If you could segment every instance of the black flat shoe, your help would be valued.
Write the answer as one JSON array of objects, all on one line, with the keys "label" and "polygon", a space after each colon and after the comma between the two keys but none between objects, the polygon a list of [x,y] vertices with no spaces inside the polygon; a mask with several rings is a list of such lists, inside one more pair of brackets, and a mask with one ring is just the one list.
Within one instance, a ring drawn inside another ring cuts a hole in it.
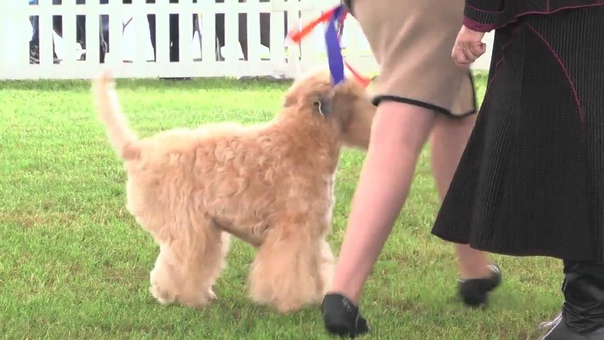
[{"label": "black flat shoe", "polygon": [[489,265],[491,272],[490,278],[462,280],[458,280],[458,292],[465,305],[472,307],[478,307],[486,304],[488,294],[502,284],[502,273],[500,269],[497,265]]},{"label": "black flat shoe", "polygon": [[325,295],[322,305],[323,317],[326,330],[331,334],[343,337],[355,338],[355,337],[369,332],[369,327],[365,319],[360,315],[359,308],[348,298],[340,294],[331,293]]},{"label": "black flat shoe", "polygon": [[574,331],[570,329],[566,323],[566,319],[564,318],[563,314],[559,314],[555,319],[549,322],[542,323],[540,326],[541,329],[545,329],[549,328],[548,333],[540,340],[604,340],[604,328],[600,328],[590,332],[586,333],[579,333]]}]

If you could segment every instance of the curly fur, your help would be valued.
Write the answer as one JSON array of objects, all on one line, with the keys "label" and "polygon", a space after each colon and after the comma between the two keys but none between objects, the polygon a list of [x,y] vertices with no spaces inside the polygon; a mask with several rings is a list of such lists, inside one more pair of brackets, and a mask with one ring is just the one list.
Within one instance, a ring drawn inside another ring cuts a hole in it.
[{"label": "curly fur", "polygon": [[375,110],[363,88],[351,80],[332,88],[328,73],[318,72],[296,81],[286,93],[282,110],[271,122],[250,126],[233,123],[206,124],[195,128],[183,128],[164,131],[146,139],[138,139],[122,114],[114,83],[108,72],[93,82],[93,94],[100,119],[106,127],[109,142],[123,161],[127,170],[127,208],[137,221],[159,243],[160,252],[150,276],[151,292],[160,303],[178,303],[193,307],[204,306],[215,297],[212,287],[224,266],[230,234],[240,238],[257,249],[249,278],[251,296],[257,303],[270,305],[280,312],[298,310],[308,303],[318,303],[329,288],[334,259],[326,237],[330,230],[334,197],[334,177],[342,146],[364,149],[368,147],[371,125]]}]

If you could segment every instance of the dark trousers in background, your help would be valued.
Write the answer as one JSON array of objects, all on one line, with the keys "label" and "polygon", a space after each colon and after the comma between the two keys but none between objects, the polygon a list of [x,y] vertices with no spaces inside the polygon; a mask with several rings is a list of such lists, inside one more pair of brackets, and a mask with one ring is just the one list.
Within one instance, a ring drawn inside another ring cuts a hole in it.
[{"label": "dark trousers in background", "polygon": [[[176,62],[180,60],[179,57],[179,14],[169,14],[169,26],[170,56],[169,60],[172,62]],[[156,16],[153,14],[148,14],[147,16],[149,24],[149,28],[154,54],[155,59],[157,54],[156,43]],[[192,20],[193,28],[191,32],[191,37],[194,34],[196,26],[198,26],[198,15],[192,15]],[[147,4],[155,3],[155,0],[146,0]],[[169,3],[178,3],[178,0],[170,0]],[[124,0],[124,3],[131,3],[132,0]],[[197,3],[197,0],[193,0],[193,3]]]},{"label": "dark trousers in background", "polygon": [[[179,61],[179,14],[170,14],[169,19],[170,61],[174,62]],[[99,57],[101,63],[103,63],[107,52],[109,43],[108,16],[102,15],[99,31],[100,36]],[[242,49],[245,61],[248,59],[247,14],[241,12],[238,16],[238,39]],[[260,13],[260,43],[270,49],[270,13]],[[216,14],[215,23],[215,31],[217,43],[217,48],[225,46],[225,14]],[[83,15],[76,16],[76,38],[85,50],[86,46],[85,26],[86,19]],[[156,59],[157,52],[156,33],[156,16],[153,14],[147,14],[151,41],[154,52],[154,59]],[[39,42],[39,38],[38,17],[30,18],[34,30],[31,45],[38,46]],[[53,16],[53,29],[59,36],[63,36],[62,31],[63,22],[61,16]],[[192,17],[193,29],[191,33],[191,37],[193,36],[195,29],[199,26],[198,17],[195,13]],[[53,5],[60,5],[63,0],[52,0]],[[81,5],[85,5],[85,0],[76,0],[76,4]],[[287,16],[285,16],[286,23],[283,38],[287,33]],[[122,0],[124,4],[132,4],[132,0]],[[99,0],[101,4],[107,4],[109,0]],[[155,0],[145,0],[149,4],[155,3]],[[39,0],[33,0],[29,3],[37,4]],[[178,3],[179,0],[170,0],[170,3]],[[269,2],[269,0],[261,0],[261,2]],[[197,0],[193,0],[193,3],[197,3]],[[218,2],[223,2],[220,0],[215,0]]]}]

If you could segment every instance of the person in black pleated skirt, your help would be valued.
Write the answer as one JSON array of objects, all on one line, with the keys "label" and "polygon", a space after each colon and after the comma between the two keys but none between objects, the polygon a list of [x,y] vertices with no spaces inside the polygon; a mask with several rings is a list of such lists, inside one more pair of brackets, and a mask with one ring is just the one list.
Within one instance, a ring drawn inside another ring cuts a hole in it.
[{"label": "person in black pleated skirt", "polygon": [[[480,53],[481,33],[495,28],[495,38],[486,94],[473,131],[432,230],[433,234],[445,240],[496,253],[517,256],[548,256],[563,259],[565,279],[562,288],[565,299],[561,315],[550,323],[552,327],[544,340],[604,339],[604,9],[602,1],[594,1],[591,5],[580,8],[562,8],[548,13],[519,15],[498,27],[491,7],[465,21],[452,54],[453,60],[462,65],[472,62]],[[468,5],[467,15],[478,8]]]}]

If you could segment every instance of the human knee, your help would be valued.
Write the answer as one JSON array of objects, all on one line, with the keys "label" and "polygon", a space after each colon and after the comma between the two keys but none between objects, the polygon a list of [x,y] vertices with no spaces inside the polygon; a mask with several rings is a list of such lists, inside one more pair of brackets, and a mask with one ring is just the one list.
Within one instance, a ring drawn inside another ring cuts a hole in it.
[{"label": "human knee", "polygon": [[371,143],[375,145],[399,147],[410,149],[417,152],[421,150],[427,139],[434,123],[435,115],[432,111],[421,107],[410,104],[392,101],[386,101],[379,104],[372,128]]},{"label": "human knee", "polygon": [[436,116],[435,125],[435,130],[442,128],[449,130],[454,129],[458,129],[471,130],[474,126],[476,122],[476,114],[472,114],[461,117],[453,117],[441,114]]}]

